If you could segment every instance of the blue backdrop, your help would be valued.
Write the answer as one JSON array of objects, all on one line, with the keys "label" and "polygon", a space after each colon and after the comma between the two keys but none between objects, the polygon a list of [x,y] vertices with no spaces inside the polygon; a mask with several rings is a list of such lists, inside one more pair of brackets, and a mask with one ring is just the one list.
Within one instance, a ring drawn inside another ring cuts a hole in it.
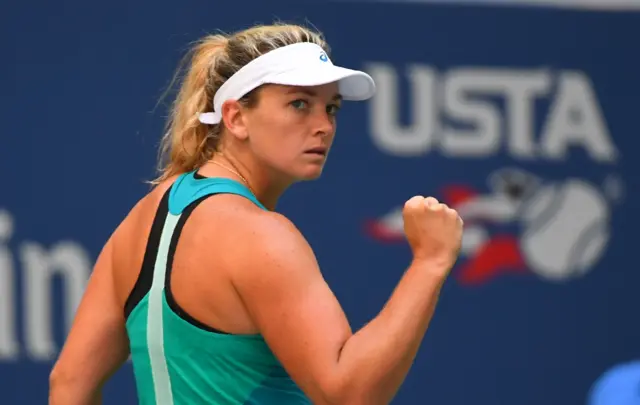
[{"label": "blue backdrop", "polygon": [[[324,31],[333,48],[334,61],[369,71],[378,83],[378,95],[368,103],[344,105],[336,143],[322,179],[292,188],[278,207],[304,231],[317,254],[325,275],[356,329],[378,313],[410,259],[398,210],[413,194],[435,195],[460,209],[467,227],[462,256],[446,285],[437,313],[413,368],[393,404],[507,405],[640,404],[640,326],[638,319],[640,274],[632,241],[640,225],[637,138],[640,14],[632,12],[584,11],[554,9],[324,1],[248,1],[219,4],[204,1],[86,2],[70,0],[7,3],[0,14],[2,56],[0,83],[4,91],[0,101],[0,339],[0,404],[42,404],[47,398],[47,378],[99,249],[120,220],[149,187],[144,182],[152,177],[166,106],[157,102],[189,42],[217,28],[230,31],[277,19],[312,23]],[[134,404],[136,393],[129,364],[105,388],[105,404]]]}]

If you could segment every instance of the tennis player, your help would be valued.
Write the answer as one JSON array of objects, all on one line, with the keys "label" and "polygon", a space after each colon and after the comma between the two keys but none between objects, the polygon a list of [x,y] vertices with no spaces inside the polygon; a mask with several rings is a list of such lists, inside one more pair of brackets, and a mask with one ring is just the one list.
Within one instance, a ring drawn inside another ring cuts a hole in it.
[{"label": "tennis player", "polygon": [[50,405],[83,405],[100,403],[101,386],[131,355],[140,404],[290,405],[295,404],[342,405],[389,404],[407,375],[433,314],[442,284],[459,253],[463,223],[456,212],[433,198],[418,196],[408,199],[404,208],[404,228],[414,257],[385,306],[371,322],[354,333],[342,309],[323,277],[308,242],[288,219],[274,211],[279,197],[294,183],[320,177],[336,132],[336,116],[343,102],[369,99],[375,92],[374,80],[366,73],[333,65],[328,46],[321,34],[297,25],[258,26],[230,35],[210,35],[198,42],[187,57],[188,66],[170,115],[162,150],[161,171],[151,192],[139,201],[111,236],[99,256],[71,330],[50,376]]}]

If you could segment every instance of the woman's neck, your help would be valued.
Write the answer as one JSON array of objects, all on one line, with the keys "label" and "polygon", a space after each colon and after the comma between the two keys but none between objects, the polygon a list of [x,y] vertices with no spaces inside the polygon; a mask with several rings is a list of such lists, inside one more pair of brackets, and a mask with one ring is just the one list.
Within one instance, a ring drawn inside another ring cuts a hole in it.
[{"label": "woman's neck", "polygon": [[289,186],[291,184],[285,184],[279,183],[273,180],[274,176],[268,169],[260,167],[257,163],[253,163],[248,159],[235,158],[234,154],[227,152],[218,152],[204,165],[200,168],[200,174],[207,177],[226,177],[242,182],[268,210],[274,211],[280,197]]}]

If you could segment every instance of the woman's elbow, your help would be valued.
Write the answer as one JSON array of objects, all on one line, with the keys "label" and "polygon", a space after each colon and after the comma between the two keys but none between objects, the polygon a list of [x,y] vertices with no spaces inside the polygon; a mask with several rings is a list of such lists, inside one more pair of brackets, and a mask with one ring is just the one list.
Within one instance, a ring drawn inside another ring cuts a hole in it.
[{"label": "woman's elbow", "polygon": [[49,375],[49,405],[56,405],[64,403],[64,399],[68,396],[68,387],[72,385],[70,382],[69,374],[62,370],[60,366],[57,363],[53,368]]},{"label": "woman's elbow", "polygon": [[320,403],[324,405],[388,405],[388,402],[381,401],[377,396],[375,387],[372,386],[364,381],[359,381],[353,378],[348,379],[343,378],[337,381],[332,381],[332,384],[325,385],[324,394]]},{"label": "woman's elbow", "polygon": [[50,391],[58,387],[63,380],[64,379],[64,375],[63,371],[60,366],[59,363],[55,363],[52,369],[49,374],[49,389]]},{"label": "woman's elbow", "polygon": [[50,373],[49,378],[49,405],[63,405],[86,404],[91,395],[86,388],[86,381],[79,373],[68,370],[58,364],[56,364]]},{"label": "woman's elbow", "polygon": [[[388,405],[394,396],[385,390],[384,386],[381,382],[365,378],[353,378],[348,381],[344,381],[333,390],[330,403],[332,405]],[[358,377],[362,377],[361,373]]]}]

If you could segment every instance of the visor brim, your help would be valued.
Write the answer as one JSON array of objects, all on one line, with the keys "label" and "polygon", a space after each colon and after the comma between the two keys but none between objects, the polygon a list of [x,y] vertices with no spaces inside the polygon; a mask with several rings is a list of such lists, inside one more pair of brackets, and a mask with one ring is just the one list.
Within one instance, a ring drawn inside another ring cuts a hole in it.
[{"label": "visor brim", "polygon": [[265,80],[267,83],[294,86],[317,86],[337,82],[340,94],[344,100],[357,101],[362,101],[371,98],[375,93],[375,82],[366,72],[359,71],[329,64],[318,68],[301,68],[278,74]]}]

